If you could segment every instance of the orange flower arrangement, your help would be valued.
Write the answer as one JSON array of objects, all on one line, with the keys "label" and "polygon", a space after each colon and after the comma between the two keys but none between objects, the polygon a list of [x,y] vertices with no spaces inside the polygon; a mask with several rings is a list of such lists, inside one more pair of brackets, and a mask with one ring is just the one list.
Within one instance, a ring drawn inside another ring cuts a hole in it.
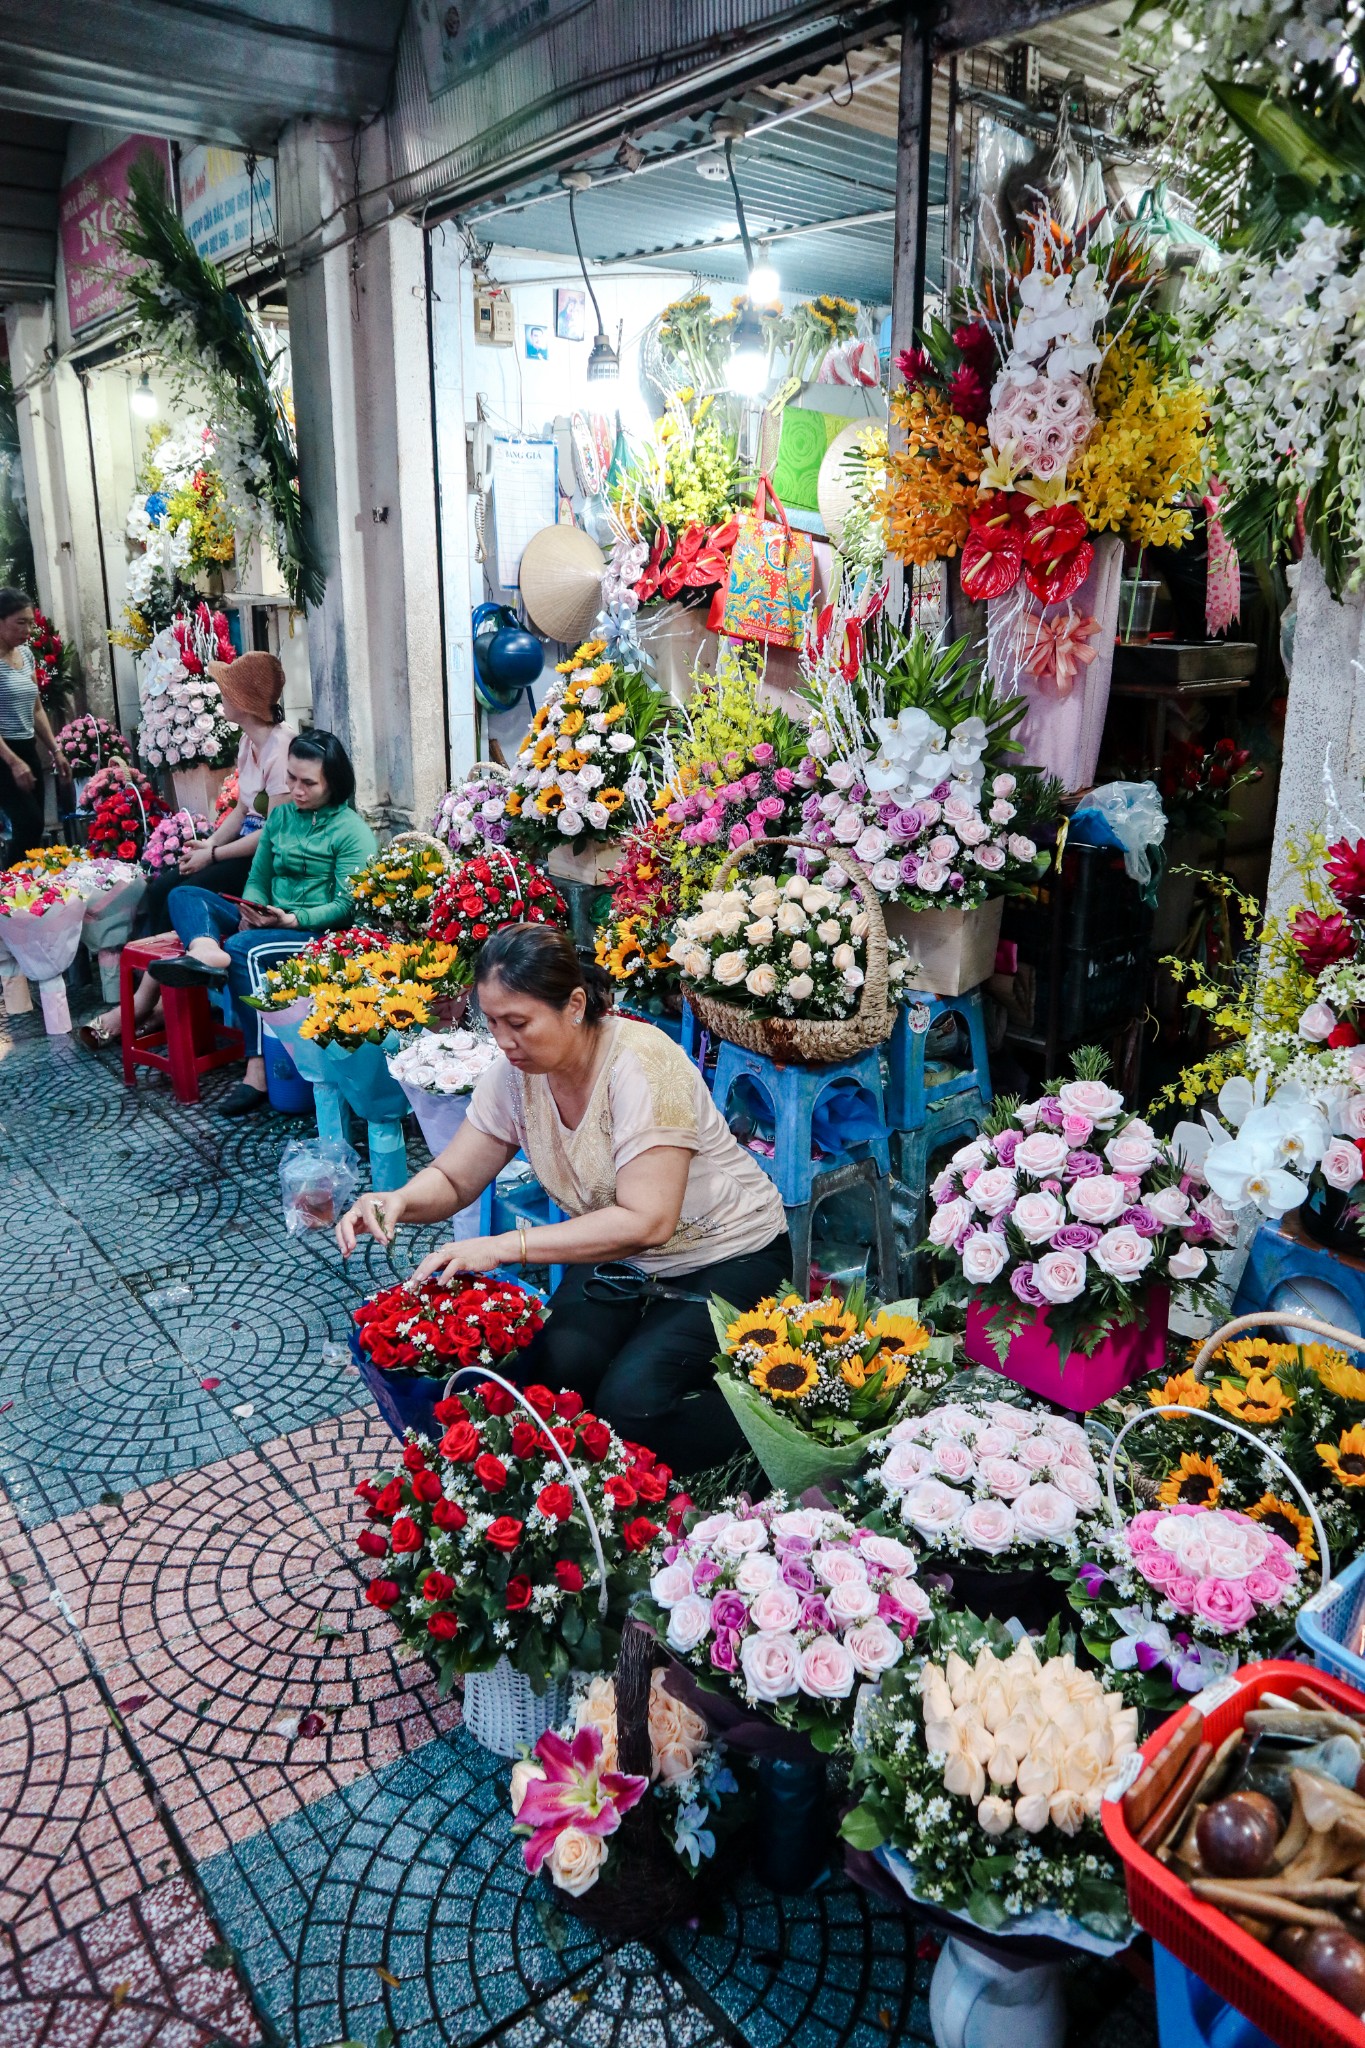
[{"label": "orange flower arrangement", "polygon": [[967,536],[969,515],[976,502],[987,439],[986,426],[969,422],[953,411],[944,394],[918,384],[900,387],[892,396],[891,407],[894,420],[905,432],[905,446],[888,454],[887,487],[880,508],[886,520],[890,551],[909,563],[924,565],[956,554]]}]

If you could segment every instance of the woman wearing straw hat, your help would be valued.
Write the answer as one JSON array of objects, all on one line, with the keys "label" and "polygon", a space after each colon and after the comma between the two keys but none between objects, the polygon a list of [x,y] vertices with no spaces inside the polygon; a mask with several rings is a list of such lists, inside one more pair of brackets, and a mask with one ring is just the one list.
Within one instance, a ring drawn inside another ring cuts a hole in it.
[{"label": "woman wearing straw hat", "polygon": [[[170,867],[149,882],[133,928],[134,938],[164,933],[171,925],[167,901],[173,888],[190,881],[214,894],[236,896],[242,892],[258,841],[256,835],[272,804],[282,801],[288,794],[287,757],[296,731],[284,722],[282,701],[286,675],[279,660],[269,652],[252,651],[231,662],[207,663],[207,672],[219,689],[225,712],[242,730],[236,761],[238,798],[209,836],[184,850],[178,868]],[[98,1051],[119,1039],[122,1012],[114,1005],[81,1029],[79,1036],[89,1049]],[[135,992],[134,1015],[138,1030],[148,1024],[159,1000],[156,983],[145,975]]]},{"label": "woman wearing straw hat", "polygon": [[396,1224],[444,1221],[475,1200],[520,1150],[567,1221],[444,1244],[422,1261],[412,1280],[519,1265],[565,1265],[569,1270],[552,1298],[545,1327],[527,1350],[502,1365],[509,1377],[577,1392],[628,1440],[648,1445],[678,1473],[695,1472],[726,1460],[744,1441],[715,1380],[708,1300],[713,1293],[743,1311],[776,1292],[792,1272],[792,1252],[782,1200],[773,1182],[730,1133],[694,1064],[662,1030],[612,1014],[612,983],[603,971],[580,960],[567,933],[544,926],[513,925],[495,934],[482,949],[475,975],[482,1012],[504,1056],[478,1080],[464,1124],[436,1161],[396,1192],[362,1197],[337,1226],[339,1248],[349,1257],[362,1233],[388,1244]]}]

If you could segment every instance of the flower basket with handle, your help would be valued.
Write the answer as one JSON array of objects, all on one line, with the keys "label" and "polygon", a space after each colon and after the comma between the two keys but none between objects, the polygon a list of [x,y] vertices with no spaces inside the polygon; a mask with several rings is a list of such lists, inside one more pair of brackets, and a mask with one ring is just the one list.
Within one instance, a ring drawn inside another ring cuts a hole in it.
[{"label": "flower basket with handle", "polygon": [[428,833],[416,830],[408,830],[394,835],[389,843],[391,847],[406,845],[418,845],[431,849],[439,855],[446,870],[450,871],[457,864],[450,850],[443,841]]},{"label": "flower basket with handle", "polygon": [[[864,868],[847,850],[840,847],[837,860],[867,911],[866,970],[856,1010],[848,1018],[812,1020],[781,1017],[762,1018],[743,1008],[689,988],[686,996],[701,1026],[719,1038],[783,1064],[821,1064],[850,1059],[885,1042],[891,1035],[895,1014],[888,1004],[888,952],[886,928],[879,897]],[[736,848],[721,865],[714,886],[723,891],[738,863],[755,851],[787,846],[823,855],[827,850],[802,837],[774,835]]]}]

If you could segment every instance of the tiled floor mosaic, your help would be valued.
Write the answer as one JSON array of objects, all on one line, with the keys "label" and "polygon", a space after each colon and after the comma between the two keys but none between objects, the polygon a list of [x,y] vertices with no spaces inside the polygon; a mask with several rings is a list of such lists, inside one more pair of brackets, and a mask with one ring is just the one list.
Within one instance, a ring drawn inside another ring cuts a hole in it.
[{"label": "tiled floor mosaic", "polygon": [[[278,1152],[300,1126],[272,1117],[229,1125],[211,1111],[231,1077],[213,1077],[202,1105],[182,1109],[156,1079],[125,1091],[117,1069],[23,1019],[0,1030],[0,2048],[329,2048],[486,2048],[860,2048],[928,2039],[927,1962],[906,1919],[838,1880],[791,1900],[742,1882],[702,1926],[623,1946],[548,1908],[509,1829],[504,1766],[472,1742],[421,1666],[398,1659],[385,1620],[364,1604],[349,1545],[355,1486],[390,1450],[344,1351],[348,1309],[360,1293],[406,1272],[435,1232],[344,1266],[329,1239],[286,1237],[278,1208]],[[1107,1981],[1111,2048],[1143,2048],[1154,2039],[1149,2001]]]}]

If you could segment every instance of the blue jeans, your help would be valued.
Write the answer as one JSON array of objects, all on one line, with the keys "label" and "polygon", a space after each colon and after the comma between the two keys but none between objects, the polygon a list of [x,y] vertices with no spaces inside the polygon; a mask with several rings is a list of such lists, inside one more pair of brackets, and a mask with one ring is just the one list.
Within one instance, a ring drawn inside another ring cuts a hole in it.
[{"label": "blue jeans", "polygon": [[241,999],[261,992],[265,973],[280,960],[299,951],[313,935],[307,932],[265,929],[240,930],[240,907],[206,889],[185,884],[170,891],[167,907],[173,927],[187,949],[196,938],[212,938],[223,945],[229,956],[228,981],[236,1025],[243,1031],[245,1057],[260,1056],[262,1015]]}]

